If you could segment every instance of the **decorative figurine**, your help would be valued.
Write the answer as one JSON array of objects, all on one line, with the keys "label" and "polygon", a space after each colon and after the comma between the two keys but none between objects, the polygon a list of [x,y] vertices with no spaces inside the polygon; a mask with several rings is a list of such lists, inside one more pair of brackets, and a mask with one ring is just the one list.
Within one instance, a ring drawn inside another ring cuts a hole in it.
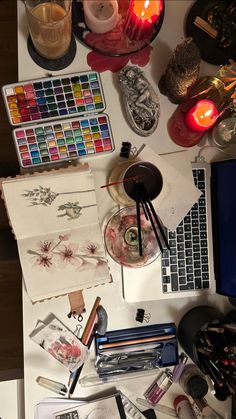
[{"label": "decorative figurine", "polygon": [[152,134],[158,125],[160,110],[159,97],[145,77],[142,71],[137,66],[125,66],[118,74],[120,87],[123,93],[123,99],[129,123],[134,131],[141,136],[148,136]]},{"label": "decorative figurine", "polygon": [[168,97],[171,102],[176,104],[180,103],[187,93],[187,89],[197,80],[199,74],[200,64],[201,59],[200,52],[197,46],[191,38],[187,38],[180,44],[176,48],[167,66],[166,72],[161,78],[159,82],[159,86],[160,92]]}]

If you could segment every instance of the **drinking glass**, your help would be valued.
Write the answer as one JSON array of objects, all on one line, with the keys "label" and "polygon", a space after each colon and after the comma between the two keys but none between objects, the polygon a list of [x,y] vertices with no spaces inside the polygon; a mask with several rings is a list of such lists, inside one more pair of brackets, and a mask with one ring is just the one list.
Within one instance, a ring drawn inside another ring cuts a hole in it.
[{"label": "drinking glass", "polygon": [[[109,183],[113,183],[109,188],[109,192],[111,196],[115,201],[121,205],[127,206],[131,206],[135,205],[136,193],[135,183],[132,179],[137,177],[144,185],[147,191],[148,197],[151,200],[155,199],[158,196],[162,189],[163,183],[162,175],[156,166],[149,162],[145,162],[138,160],[130,159],[132,160],[126,160],[118,164],[112,171],[109,178]],[[122,183],[123,178],[126,182]]]},{"label": "drinking glass", "polygon": [[71,40],[72,26],[71,10],[72,8],[72,0],[25,0],[26,13],[29,30],[34,47],[40,55],[48,59],[57,59],[63,57],[67,52],[69,48]]}]

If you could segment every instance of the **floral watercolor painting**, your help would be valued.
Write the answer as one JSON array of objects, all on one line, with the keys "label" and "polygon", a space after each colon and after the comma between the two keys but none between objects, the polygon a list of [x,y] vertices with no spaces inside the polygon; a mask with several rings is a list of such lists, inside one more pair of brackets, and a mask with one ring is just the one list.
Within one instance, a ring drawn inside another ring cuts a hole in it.
[{"label": "floral watercolor painting", "polygon": [[35,342],[45,350],[57,360],[67,367],[71,371],[76,370],[79,366],[83,364],[86,358],[88,353],[87,349],[77,337],[58,319],[54,315],[50,314],[48,318],[45,322],[39,321],[36,327],[30,336],[34,342]]},{"label": "floral watercolor painting", "polygon": [[64,235],[59,235],[57,241],[51,239],[39,241],[36,249],[30,249],[26,252],[32,256],[31,259],[32,267],[47,271],[48,272],[54,274],[57,269],[65,269],[68,265],[72,265],[75,270],[83,271],[89,269],[94,269],[94,265],[91,261],[95,262],[95,268],[99,268],[103,263],[106,263],[102,250],[101,245],[95,242],[90,241],[86,241],[79,244],[69,241],[70,237],[69,233]]},{"label": "floral watercolor painting", "polygon": [[30,298],[34,302],[106,283],[111,280],[98,218],[98,213],[94,181],[94,176],[89,169],[81,170],[74,169],[68,170],[55,170],[55,172],[38,174],[12,179],[4,184],[4,196],[8,211],[10,221],[17,241],[23,276],[27,292]]},{"label": "floral watercolor painting", "polygon": [[31,206],[41,205],[46,206],[51,205],[58,196],[63,195],[74,194],[94,192],[96,190],[94,189],[90,189],[81,191],[81,190],[56,193],[56,192],[52,191],[50,187],[44,187],[40,185],[38,187],[31,190],[27,190],[23,193],[21,195],[30,201]]}]

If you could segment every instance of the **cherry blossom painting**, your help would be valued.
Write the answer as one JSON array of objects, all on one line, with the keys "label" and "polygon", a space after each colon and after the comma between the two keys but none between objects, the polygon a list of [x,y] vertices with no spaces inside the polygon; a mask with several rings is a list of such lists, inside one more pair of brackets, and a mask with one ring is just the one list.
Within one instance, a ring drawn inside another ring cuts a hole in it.
[{"label": "cherry blossom painting", "polygon": [[63,323],[52,314],[50,314],[45,321],[38,321],[36,327],[30,335],[31,339],[45,350],[57,360],[67,367],[70,371],[74,371],[82,365],[87,357],[88,351],[86,347],[82,343]]},{"label": "cherry blossom painting", "polygon": [[104,248],[103,239],[99,223],[95,188],[93,175],[86,164],[86,170],[79,170],[75,168],[68,170],[58,170],[27,176],[22,176],[4,181],[3,189],[4,197],[12,227],[16,236],[25,286],[30,299],[34,302],[106,283],[111,281]]},{"label": "cherry blossom painting", "polygon": [[93,268],[95,263],[95,269],[100,267],[106,263],[102,250],[101,245],[92,241],[86,241],[79,244],[70,241],[70,234],[58,235],[57,240],[51,239],[43,240],[38,242],[35,249],[29,249],[27,252],[31,257],[32,268],[37,268],[54,274],[58,269],[64,269],[69,265],[73,266],[76,271],[81,271]]}]

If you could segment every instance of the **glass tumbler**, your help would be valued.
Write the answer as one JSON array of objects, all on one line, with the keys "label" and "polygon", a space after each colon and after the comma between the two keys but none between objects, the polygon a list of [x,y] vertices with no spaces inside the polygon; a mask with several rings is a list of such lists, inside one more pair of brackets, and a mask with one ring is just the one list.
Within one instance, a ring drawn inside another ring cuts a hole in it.
[{"label": "glass tumbler", "polygon": [[72,0],[25,0],[26,13],[29,30],[34,47],[40,55],[48,59],[57,59],[63,57],[67,52],[70,46],[72,30],[72,19],[71,14],[72,4]]},{"label": "glass tumbler", "polygon": [[135,178],[138,178],[144,185],[146,189],[149,200],[154,200],[158,196],[162,189],[163,183],[162,175],[156,166],[149,162],[145,162],[138,160],[132,160],[126,160],[116,165],[112,171],[109,178],[109,182],[111,185],[109,188],[109,192],[114,201],[121,205],[126,206],[131,206],[135,205],[136,194],[135,183]]}]

